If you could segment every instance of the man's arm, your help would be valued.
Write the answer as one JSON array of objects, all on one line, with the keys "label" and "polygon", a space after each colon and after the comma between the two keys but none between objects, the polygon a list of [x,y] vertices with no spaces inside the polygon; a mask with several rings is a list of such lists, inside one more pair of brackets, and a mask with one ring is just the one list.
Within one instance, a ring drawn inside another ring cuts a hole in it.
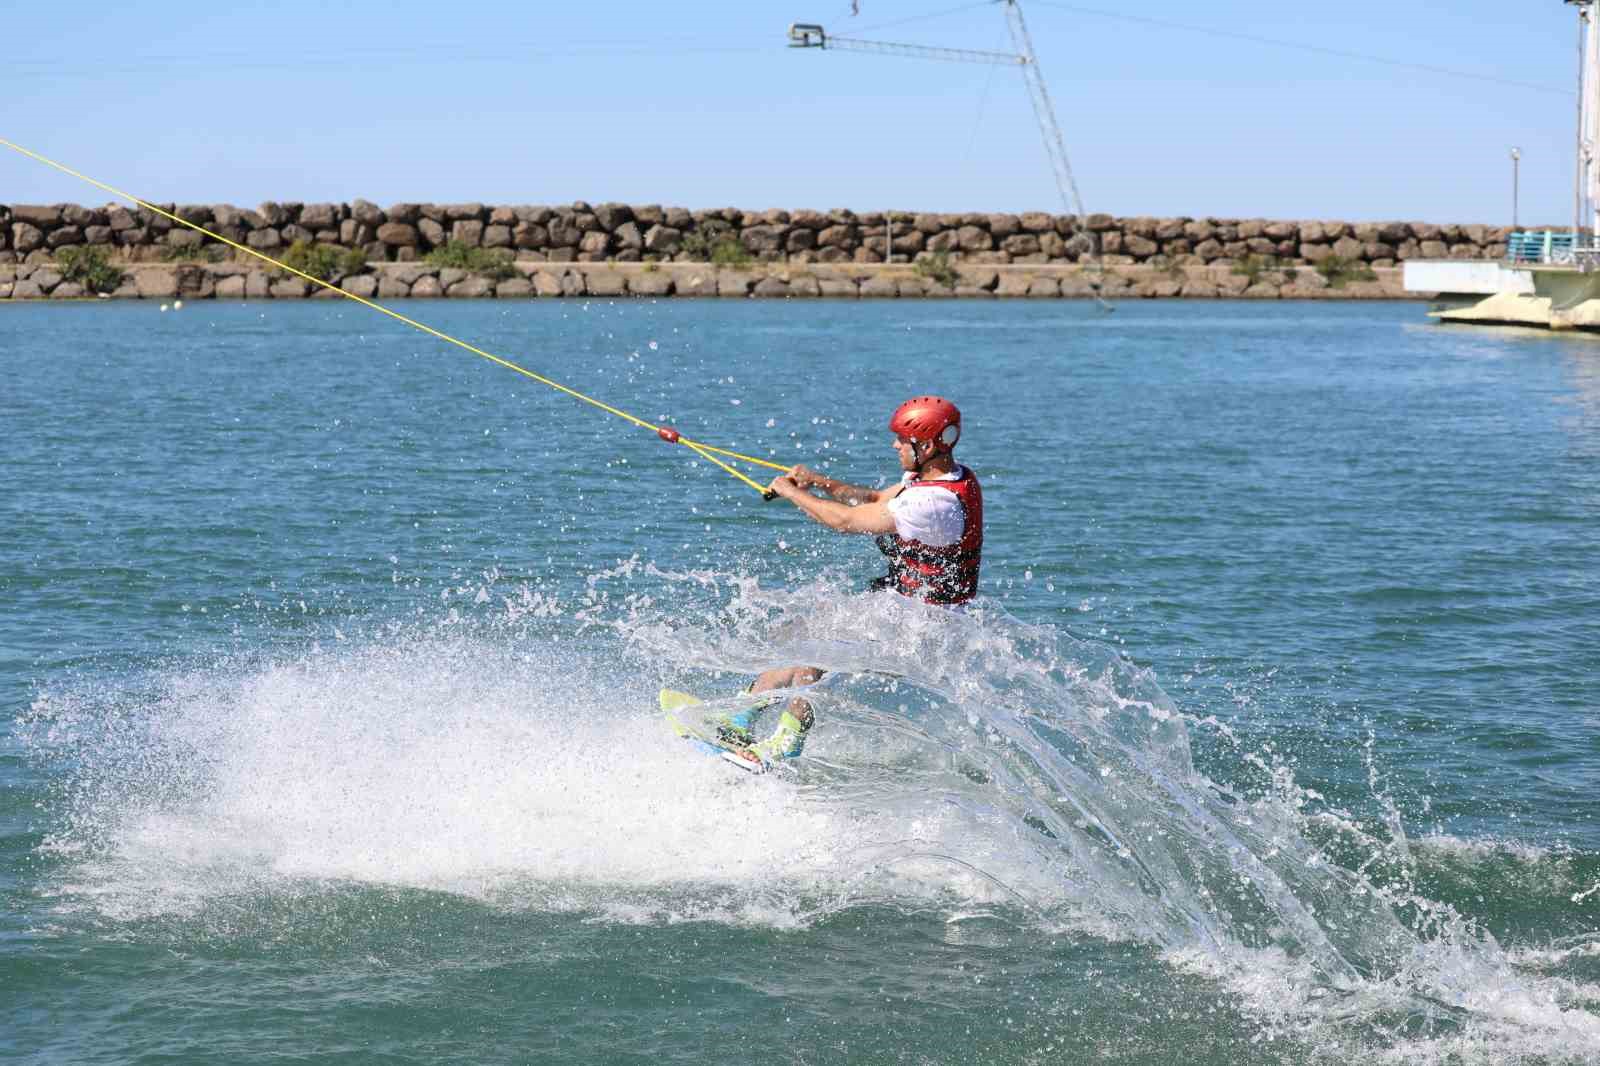
[{"label": "man's arm", "polygon": [[803,489],[817,489],[825,493],[834,500],[852,506],[882,502],[894,494],[891,489],[882,491],[849,484],[823,475],[802,465],[797,465],[791,469],[789,476]]},{"label": "man's arm", "polygon": [[772,491],[789,500],[814,520],[838,532],[872,534],[887,533],[896,531],[895,519],[888,508],[888,500],[865,502],[853,506],[836,500],[822,499],[812,495],[791,476],[779,476],[768,486]]}]

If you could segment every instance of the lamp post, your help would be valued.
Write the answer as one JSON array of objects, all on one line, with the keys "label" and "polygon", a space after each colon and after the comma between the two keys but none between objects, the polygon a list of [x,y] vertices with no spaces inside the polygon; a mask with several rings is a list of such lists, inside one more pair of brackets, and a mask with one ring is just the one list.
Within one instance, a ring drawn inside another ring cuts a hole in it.
[{"label": "lamp post", "polygon": [[1519,165],[1521,153],[1519,147],[1511,147],[1510,156],[1512,162],[1513,178],[1513,230],[1517,230],[1519,226],[1518,216],[1519,196]]}]

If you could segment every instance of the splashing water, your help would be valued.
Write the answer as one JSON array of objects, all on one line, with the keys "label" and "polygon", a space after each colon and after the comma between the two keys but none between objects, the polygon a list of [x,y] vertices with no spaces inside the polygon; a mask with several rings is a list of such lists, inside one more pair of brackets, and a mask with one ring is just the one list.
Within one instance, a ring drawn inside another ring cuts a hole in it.
[{"label": "splashing water", "polygon": [[[1520,966],[1474,923],[1416,889],[1416,857],[1396,818],[1375,827],[1331,807],[1266,761],[1273,787],[1250,795],[1200,774],[1189,747],[1198,723],[1182,714],[1151,676],[1108,648],[989,609],[950,613],[889,596],[845,596],[823,583],[775,593],[734,574],[667,574],[635,563],[595,576],[565,619],[549,602],[528,613],[507,597],[499,622],[388,634],[274,658],[246,656],[172,670],[106,690],[88,685],[39,697],[23,726],[38,757],[62,762],[62,824],[46,846],[63,856],[56,905],[113,921],[200,913],[254,896],[301,892],[326,881],[397,885],[461,894],[502,908],[594,914],[613,922],[709,921],[800,926],[863,903],[942,908],[953,917],[999,908],[1045,931],[1149,944],[1175,965],[1218,979],[1278,1031],[1313,1032],[1322,1046],[1378,1046],[1405,1058],[1516,1046],[1536,1031],[1547,1056],[1580,1058],[1600,1043],[1600,988]],[[820,721],[795,771],[759,780],[739,775],[673,741],[649,710],[661,680],[709,692],[765,667],[798,662],[830,672],[810,693]],[[1593,954],[1587,939],[1562,951]]]}]

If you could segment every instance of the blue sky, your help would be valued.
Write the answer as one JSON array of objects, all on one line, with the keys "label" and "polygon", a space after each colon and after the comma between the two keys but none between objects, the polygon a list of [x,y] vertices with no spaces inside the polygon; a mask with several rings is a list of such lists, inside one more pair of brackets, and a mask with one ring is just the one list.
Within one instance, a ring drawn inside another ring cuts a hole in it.
[{"label": "blue sky", "polygon": [[[784,48],[790,21],[822,22],[833,33],[940,46],[1011,50],[1000,8],[951,0],[862,0],[854,17],[848,0],[753,0],[743,3],[283,3],[16,5],[6,15],[0,135],[149,199],[254,204],[264,199],[557,203],[614,199],[691,206],[948,210],[1060,210],[1022,81],[1014,69]],[[1022,0],[1088,210],[1125,214],[1510,222],[1510,146],[1522,148],[1521,221],[1560,223],[1571,218],[1576,45],[1573,10],[1558,0],[1348,0],[1340,5],[1222,0],[1203,5]],[[106,195],[9,152],[0,158],[0,202],[105,202]],[[1329,54],[1344,52],[1466,72],[1471,78]]]}]

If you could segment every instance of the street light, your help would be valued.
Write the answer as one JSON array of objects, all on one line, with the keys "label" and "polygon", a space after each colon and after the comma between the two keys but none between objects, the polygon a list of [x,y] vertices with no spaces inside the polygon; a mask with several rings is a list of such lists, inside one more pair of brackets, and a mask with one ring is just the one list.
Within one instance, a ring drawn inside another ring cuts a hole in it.
[{"label": "street light", "polygon": [[1519,163],[1521,155],[1520,148],[1512,147],[1509,152],[1513,167],[1513,230],[1519,229],[1518,216],[1519,184]]}]

